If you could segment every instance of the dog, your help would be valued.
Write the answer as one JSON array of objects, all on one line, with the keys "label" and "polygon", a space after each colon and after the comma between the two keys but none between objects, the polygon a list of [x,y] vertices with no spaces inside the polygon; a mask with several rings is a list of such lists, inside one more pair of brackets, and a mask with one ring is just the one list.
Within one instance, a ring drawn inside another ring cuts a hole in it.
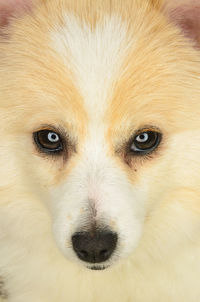
[{"label": "dog", "polygon": [[0,171],[0,285],[1,301],[13,302],[198,302],[200,295],[200,126],[200,55],[199,51],[200,23],[200,5],[198,0],[171,1],[149,0],[0,0],[0,7]]}]

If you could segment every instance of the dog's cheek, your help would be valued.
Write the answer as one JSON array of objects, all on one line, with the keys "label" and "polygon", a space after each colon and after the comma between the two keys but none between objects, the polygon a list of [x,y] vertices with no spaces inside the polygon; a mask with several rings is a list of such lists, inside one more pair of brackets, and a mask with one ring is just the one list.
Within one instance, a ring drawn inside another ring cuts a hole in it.
[{"label": "dog's cheek", "polygon": [[9,22],[12,17],[16,17],[31,9],[33,2],[32,0],[0,0],[0,26],[6,26]]}]

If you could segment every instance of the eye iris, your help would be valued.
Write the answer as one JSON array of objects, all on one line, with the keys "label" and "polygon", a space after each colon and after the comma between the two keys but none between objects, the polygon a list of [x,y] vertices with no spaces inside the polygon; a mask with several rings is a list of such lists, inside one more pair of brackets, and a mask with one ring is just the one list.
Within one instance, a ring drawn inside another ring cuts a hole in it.
[{"label": "eye iris", "polygon": [[146,142],[147,141],[149,137],[147,133],[143,133],[141,134],[138,136],[137,136],[136,140],[139,142]]},{"label": "eye iris", "polygon": [[49,132],[48,136],[48,140],[53,143],[60,141],[59,140],[59,136],[55,133],[53,132]]}]

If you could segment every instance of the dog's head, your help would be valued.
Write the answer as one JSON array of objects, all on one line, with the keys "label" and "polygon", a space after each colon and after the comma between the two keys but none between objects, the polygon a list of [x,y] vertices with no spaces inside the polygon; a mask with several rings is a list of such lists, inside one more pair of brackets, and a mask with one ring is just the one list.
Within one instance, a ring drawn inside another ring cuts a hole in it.
[{"label": "dog's head", "polygon": [[[171,9],[157,1],[95,1],[95,3],[87,1],[54,1],[48,0],[46,4],[40,3],[33,11],[29,10],[24,16],[11,22],[2,32],[0,48],[0,82],[1,184],[3,192],[16,192],[16,200],[8,200],[14,210],[19,206],[26,210],[21,211],[21,217],[38,215],[40,205],[45,205],[43,210],[50,214],[54,238],[65,256],[69,259],[81,262],[86,266],[93,269],[102,269],[131,254],[158,256],[169,252],[175,246],[183,245],[197,225],[198,203],[200,137],[199,106],[200,87],[199,72],[199,55],[194,46],[199,28],[195,22],[194,26],[186,22],[180,27],[172,25],[170,19],[175,20],[177,24],[182,25],[183,16],[195,16],[194,10],[200,10],[199,5],[186,4],[182,3],[180,7],[175,6]],[[32,232],[40,237],[42,232],[41,222],[39,218]],[[8,24],[8,16],[4,14],[4,23]],[[192,38],[184,37],[180,29]],[[22,218],[19,225],[25,229]]]}]

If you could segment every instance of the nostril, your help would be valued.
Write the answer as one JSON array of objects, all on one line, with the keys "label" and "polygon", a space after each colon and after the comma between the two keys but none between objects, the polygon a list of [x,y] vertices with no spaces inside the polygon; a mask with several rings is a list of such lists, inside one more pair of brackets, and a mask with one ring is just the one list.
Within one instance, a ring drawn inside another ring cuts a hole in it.
[{"label": "nostril", "polygon": [[108,254],[109,256],[109,251],[105,249],[101,251],[100,250],[100,254],[99,252],[100,256],[107,258],[106,257]]},{"label": "nostril", "polygon": [[80,250],[82,251],[78,251],[78,254],[80,254],[80,256],[86,259],[88,256],[88,252],[84,250]]}]

